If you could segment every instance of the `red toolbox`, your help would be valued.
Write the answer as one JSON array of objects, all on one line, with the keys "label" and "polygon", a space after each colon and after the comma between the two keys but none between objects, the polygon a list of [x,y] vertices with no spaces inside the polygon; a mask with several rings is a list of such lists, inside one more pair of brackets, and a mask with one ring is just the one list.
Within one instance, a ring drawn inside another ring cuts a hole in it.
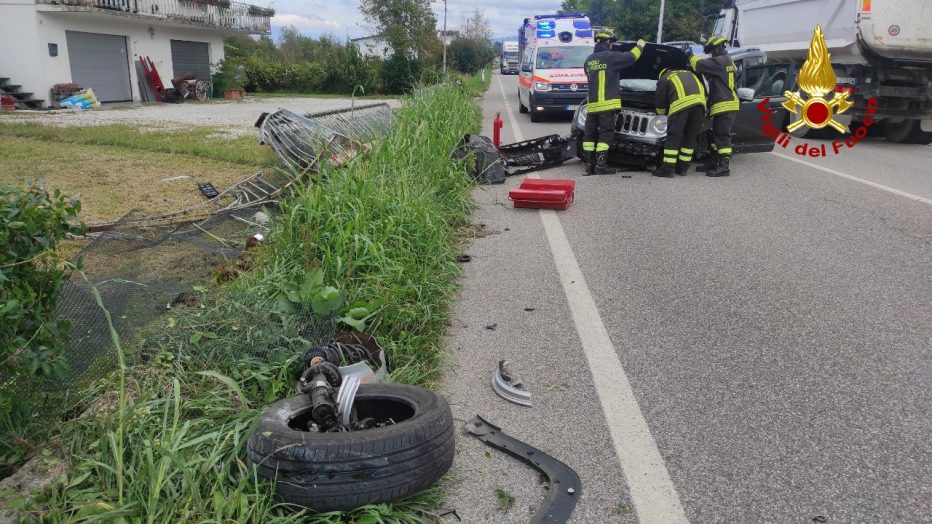
[{"label": "red toolbox", "polygon": [[520,189],[513,189],[509,191],[509,199],[513,201],[515,208],[532,208],[566,210],[569,207],[574,195],[566,190],[548,189]]},{"label": "red toolbox", "polygon": [[528,178],[523,181],[519,189],[509,190],[509,199],[513,201],[515,208],[533,208],[566,210],[574,200],[575,180],[569,179],[542,179]]},{"label": "red toolbox", "polygon": [[565,190],[571,193],[575,191],[576,181],[571,179],[540,179],[526,178],[521,185],[521,189],[550,189]]}]

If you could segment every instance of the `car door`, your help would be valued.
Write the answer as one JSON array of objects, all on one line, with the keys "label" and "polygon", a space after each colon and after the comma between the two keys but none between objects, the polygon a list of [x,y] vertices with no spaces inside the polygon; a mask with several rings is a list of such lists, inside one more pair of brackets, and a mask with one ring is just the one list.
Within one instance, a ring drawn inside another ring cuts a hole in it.
[{"label": "car door", "polygon": [[529,96],[530,88],[533,84],[533,59],[535,48],[528,46],[525,50],[520,67],[519,74],[519,103],[525,107],[530,107],[530,103]]},{"label": "car door", "polygon": [[770,118],[777,130],[782,130],[787,111],[780,104],[786,100],[785,91],[792,88],[796,71],[792,64],[765,64],[745,67],[735,83],[737,88],[754,89],[753,101],[742,101],[733,129],[733,146],[737,152],[768,152],[774,149],[774,136],[767,136],[762,129],[766,121],[762,108],[770,112]]}]

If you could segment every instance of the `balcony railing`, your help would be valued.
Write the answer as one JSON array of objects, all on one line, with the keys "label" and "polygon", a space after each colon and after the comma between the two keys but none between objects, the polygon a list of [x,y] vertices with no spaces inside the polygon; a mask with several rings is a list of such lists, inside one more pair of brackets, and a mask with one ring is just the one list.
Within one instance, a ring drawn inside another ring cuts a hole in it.
[{"label": "balcony railing", "polygon": [[269,34],[271,30],[271,15],[269,11],[244,3],[219,0],[37,0],[38,3],[62,6],[70,10],[104,10],[123,15],[239,31],[255,34]]}]

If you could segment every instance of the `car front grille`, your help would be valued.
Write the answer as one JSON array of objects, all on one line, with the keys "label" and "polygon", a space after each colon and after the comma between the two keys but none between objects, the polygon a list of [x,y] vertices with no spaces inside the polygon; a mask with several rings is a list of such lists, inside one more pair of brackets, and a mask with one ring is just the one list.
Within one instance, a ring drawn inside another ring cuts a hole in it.
[{"label": "car front grille", "polygon": [[553,84],[551,89],[555,92],[573,92],[588,93],[588,84],[584,83],[578,83],[576,92],[572,90],[572,84]]},{"label": "car front grille", "polygon": [[622,133],[643,136],[647,134],[648,124],[651,117],[627,111],[622,111],[618,116],[616,123],[616,131]]}]

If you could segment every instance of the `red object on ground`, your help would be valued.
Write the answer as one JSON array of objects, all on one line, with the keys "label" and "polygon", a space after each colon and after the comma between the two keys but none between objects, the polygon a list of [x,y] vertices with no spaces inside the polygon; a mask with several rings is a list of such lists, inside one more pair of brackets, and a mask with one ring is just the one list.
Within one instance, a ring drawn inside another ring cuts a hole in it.
[{"label": "red object on ground", "polygon": [[569,191],[571,194],[575,189],[576,181],[571,179],[540,179],[526,178],[521,185],[521,189],[553,189]]},{"label": "red object on ground", "polygon": [[563,189],[536,189],[518,188],[509,191],[509,199],[513,201],[515,208],[530,208],[547,209],[566,210],[570,205],[574,198],[574,192]]},{"label": "red object on ground", "polygon": [[493,122],[493,144],[498,148],[501,144],[501,130],[504,124],[499,112]]},{"label": "red object on ground", "polygon": [[16,109],[16,100],[10,95],[4,94],[0,96],[0,109],[8,111],[12,111]]},{"label": "red object on ground", "polygon": [[149,56],[144,57],[140,57],[139,60],[149,85],[153,91],[156,101],[161,102],[162,98],[165,94],[165,89],[154,63]]}]

